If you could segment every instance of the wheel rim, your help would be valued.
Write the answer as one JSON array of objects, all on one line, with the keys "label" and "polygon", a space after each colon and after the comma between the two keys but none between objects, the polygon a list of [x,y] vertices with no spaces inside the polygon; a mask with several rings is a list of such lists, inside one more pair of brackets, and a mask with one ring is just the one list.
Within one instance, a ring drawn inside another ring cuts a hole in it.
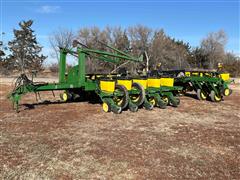
[{"label": "wheel rim", "polygon": [[113,98],[114,104],[123,109],[127,107],[128,103],[128,92],[125,87],[125,86],[120,85],[116,85],[115,89],[116,95],[113,96]]},{"label": "wheel rim", "polygon": [[164,96],[163,98],[162,96],[162,100],[167,104],[169,103],[168,97],[166,96]]},{"label": "wheel rim", "polygon": [[207,92],[202,89],[197,89],[197,93],[196,91],[197,95],[197,98],[200,100],[206,100],[208,95],[209,94],[205,93]]},{"label": "wheel rim", "polygon": [[67,93],[64,92],[62,96],[63,101],[67,101],[68,100],[68,96]]},{"label": "wheel rim", "polygon": [[210,96],[212,101],[215,102],[220,102],[222,98],[222,97],[217,94],[212,90]]},{"label": "wheel rim", "polygon": [[130,97],[133,103],[134,102],[135,103],[139,101],[141,95],[140,94],[138,95],[131,95]]},{"label": "wheel rim", "polygon": [[201,94],[201,98],[205,100],[207,98],[207,94],[206,96],[205,93],[201,91],[200,96]]},{"label": "wheel rim", "polygon": [[123,98],[119,97],[115,97],[117,98],[114,98],[114,102],[119,106],[121,106],[122,102],[123,102]]},{"label": "wheel rim", "polygon": [[134,82],[132,85],[132,91],[137,92],[139,93],[130,94],[129,96],[131,101],[131,102],[138,106],[142,105],[144,101],[145,97],[145,91],[141,84]]},{"label": "wheel rim", "polygon": [[156,102],[154,98],[152,96],[149,100],[149,101],[154,107],[156,104]]},{"label": "wheel rim", "polygon": [[107,103],[104,102],[102,106],[104,112],[108,112],[109,111],[109,107]]},{"label": "wheel rim", "polygon": [[224,90],[224,94],[225,96],[229,96],[230,92],[230,90],[228,88]]},{"label": "wheel rim", "polygon": [[216,101],[220,101],[221,99],[222,98],[216,95],[214,96],[216,97],[214,97]]}]

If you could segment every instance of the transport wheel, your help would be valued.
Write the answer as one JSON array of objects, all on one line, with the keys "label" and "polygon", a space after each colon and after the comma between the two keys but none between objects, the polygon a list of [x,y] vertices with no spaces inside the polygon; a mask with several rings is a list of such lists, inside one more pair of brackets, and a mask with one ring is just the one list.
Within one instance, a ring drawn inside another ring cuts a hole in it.
[{"label": "transport wheel", "polygon": [[138,83],[134,82],[132,85],[132,90],[136,90],[139,91],[139,94],[134,94],[130,95],[130,100],[131,98],[132,103],[138,106],[142,105],[145,99],[145,91],[143,87]]},{"label": "transport wheel", "polygon": [[104,112],[110,112],[111,111],[111,107],[109,102],[103,102],[102,107]]},{"label": "transport wheel", "polygon": [[225,96],[228,96],[232,94],[232,90],[228,88],[225,88],[223,92],[224,97]]},{"label": "transport wheel", "polygon": [[207,98],[207,93],[206,93],[201,89],[197,89],[197,96],[199,100],[206,100]]},{"label": "transport wheel", "polygon": [[61,100],[63,100],[65,102],[70,101],[72,97],[72,95],[68,92],[64,91],[66,92],[64,92],[61,94],[60,95]]},{"label": "transport wheel", "polygon": [[223,99],[222,98],[221,96],[216,94],[215,91],[212,90],[210,94],[211,101],[215,102],[219,102]]},{"label": "transport wheel", "polygon": [[[119,85],[117,85],[116,84],[115,89],[113,100],[117,106],[122,107],[120,108],[125,109],[128,105],[129,101],[128,96],[129,98],[128,92],[125,86]],[[123,96],[116,95],[119,93],[123,94],[121,95]]]}]

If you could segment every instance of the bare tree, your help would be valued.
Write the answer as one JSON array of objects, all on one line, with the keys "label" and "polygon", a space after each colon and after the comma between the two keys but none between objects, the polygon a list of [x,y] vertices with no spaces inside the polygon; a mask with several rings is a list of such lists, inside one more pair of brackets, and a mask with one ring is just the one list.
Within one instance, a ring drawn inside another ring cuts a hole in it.
[{"label": "bare tree", "polygon": [[114,46],[115,47],[120,50],[124,51],[128,51],[130,47],[130,42],[128,37],[127,34],[126,30],[124,30],[120,27],[115,27],[114,29],[113,27],[112,34],[112,43]]},{"label": "bare tree", "polygon": [[240,73],[240,57],[235,55],[232,53],[226,53],[225,56],[225,58],[223,62],[224,66],[223,64],[223,70],[230,73],[231,75],[231,76],[235,77],[239,77]]},{"label": "bare tree", "polygon": [[[99,42],[99,41],[113,46],[123,51],[131,51],[134,56],[138,56],[141,54],[145,55],[143,63],[126,63],[122,61],[118,64],[114,64],[98,61],[96,57],[87,57],[87,73],[108,73],[112,71],[123,67],[126,68],[133,73],[136,73],[136,70],[145,68],[154,69],[160,63],[162,64],[162,68],[169,69],[184,68],[192,66],[193,67],[207,68],[212,67],[218,62],[226,59],[226,54],[224,51],[224,47],[227,41],[226,35],[224,31],[220,31],[216,33],[211,33],[201,41],[201,47],[191,48],[189,44],[166,35],[163,29],[153,31],[151,28],[141,25],[137,25],[125,29],[121,27],[105,27],[103,30],[97,27],[83,28],[78,31],[77,38],[78,40],[90,48],[108,51],[113,51]],[[71,46],[71,39],[73,32],[65,34],[61,32],[58,38],[58,42],[68,42],[66,46],[61,44],[57,46],[68,47]],[[55,44],[54,47],[57,47]]]},{"label": "bare tree", "polygon": [[73,31],[68,29],[63,28],[59,28],[59,29],[51,34],[49,38],[49,41],[53,51],[52,57],[57,58],[59,61],[59,47],[64,48],[70,48],[72,45],[73,40],[75,39],[75,35]]},{"label": "bare tree", "polygon": [[204,38],[201,42],[201,47],[206,55],[208,55],[209,59],[209,68],[214,68],[218,62],[222,62],[224,58],[225,50],[225,46],[227,42],[227,36],[224,30],[220,30],[217,32],[213,32],[208,34],[206,38]]},{"label": "bare tree", "polygon": [[175,40],[170,37],[166,35],[163,29],[161,29],[155,31],[153,39],[150,48],[150,53],[152,56],[150,63],[152,68],[158,64],[161,63],[163,67],[168,69],[183,68],[187,66],[188,66],[187,57],[190,53],[190,46],[182,41]]},{"label": "bare tree", "polygon": [[[107,27],[102,30],[101,31],[98,27],[84,28],[79,30],[78,35],[78,40],[90,48],[97,49],[105,51],[112,51],[111,49],[107,48],[104,44],[112,45],[121,50],[125,50],[129,48],[129,41],[126,32],[125,32],[119,27],[112,28],[107,26]],[[97,61],[96,58],[90,57],[88,57],[87,62],[87,72],[91,73],[96,72],[108,73],[115,68],[116,68],[117,65],[101,61]],[[98,43],[101,42],[103,43]]]},{"label": "bare tree", "polygon": [[[136,56],[138,56],[141,54],[145,55],[145,51],[148,55],[149,53],[149,48],[151,45],[152,41],[153,33],[152,29],[142,25],[135,25],[137,26],[129,27],[128,30],[128,34],[130,38],[130,45],[132,49],[132,53]],[[144,63],[140,65],[135,63],[136,64],[132,64],[131,68],[131,72],[135,73],[136,69],[142,69],[146,67],[146,58],[144,55],[144,60],[143,58]]]}]

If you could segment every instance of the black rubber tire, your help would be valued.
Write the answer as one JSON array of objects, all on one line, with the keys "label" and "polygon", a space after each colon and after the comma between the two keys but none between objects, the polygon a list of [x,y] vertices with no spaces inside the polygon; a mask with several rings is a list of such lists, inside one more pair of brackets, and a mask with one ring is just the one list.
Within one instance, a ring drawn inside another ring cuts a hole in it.
[{"label": "black rubber tire", "polygon": [[[226,88],[223,90],[223,95],[226,96],[230,96],[232,93],[232,89]],[[227,89],[229,90],[229,94],[227,94],[225,93]]]},{"label": "black rubber tire", "polygon": [[64,102],[69,102],[73,100],[72,96],[73,98],[73,95],[68,91],[64,91],[66,92],[60,94],[61,101],[62,100],[64,100],[63,95],[65,93],[67,94],[67,100]]},{"label": "black rubber tire", "polygon": [[[138,89],[140,91],[140,95],[139,99],[135,102],[132,101],[132,103],[138,106],[140,106],[144,103],[145,97],[145,89],[142,87],[143,86],[138,83],[134,82],[132,85],[132,88]],[[131,100],[131,95],[130,98]]]},{"label": "black rubber tire", "polygon": [[154,107],[154,105],[148,101],[146,99],[143,104],[144,109],[148,110],[152,110]]},{"label": "black rubber tire", "polygon": [[[111,104],[107,101],[103,101],[104,104],[105,102],[108,106],[108,111],[106,112],[111,112]],[[105,112],[104,109],[103,111]]]},{"label": "black rubber tire", "polygon": [[211,101],[216,102],[220,102],[222,99],[222,97],[218,97],[214,91],[212,90],[210,94],[210,97]]},{"label": "black rubber tire", "polygon": [[177,99],[177,105],[179,106],[181,101],[180,100],[179,98],[175,98]]},{"label": "black rubber tire", "polygon": [[185,83],[183,87],[183,91],[182,89],[183,94],[187,94],[185,93],[189,92],[193,91],[193,88],[190,83]]},{"label": "black rubber tire", "polygon": [[166,103],[161,99],[160,99],[157,105],[158,105],[158,107],[162,109],[166,109],[167,105],[167,103]]},{"label": "black rubber tire", "polygon": [[166,105],[166,106],[170,104],[170,100],[169,100],[168,96],[164,95],[165,96],[162,96],[161,100],[162,98],[162,100]]},{"label": "black rubber tire", "polygon": [[[200,100],[206,100],[207,98],[207,94],[202,91],[204,90],[200,89],[197,89],[197,98]],[[204,93],[205,97],[201,94]]]},{"label": "black rubber tire", "polygon": [[147,98],[148,102],[154,106],[157,106],[157,102],[155,97],[153,96],[151,97],[149,97]]},{"label": "black rubber tire", "polygon": [[178,106],[180,103],[180,99],[175,97],[174,96],[174,100],[170,100],[170,105],[174,107],[178,107]]},{"label": "black rubber tire", "polygon": [[176,107],[178,107],[180,103],[180,99],[179,98],[175,98],[175,100],[171,102],[171,106]]},{"label": "black rubber tire", "polygon": [[147,110],[153,110],[154,107],[151,103],[150,105],[146,107],[145,106],[143,107]]},{"label": "black rubber tire", "polygon": [[120,114],[122,112],[122,108],[120,107],[117,109],[115,109],[115,108],[111,110],[112,112],[116,114]]},{"label": "black rubber tire", "polygon": [[115,87],[116,90],[119,90],[124,93],[123,99],[121,105],[117,105],[116,103],[117,106],[121,107],[121,109],[125,109],[128,105],[129,101],[129,95],[127,90],[125,86],[119,85],[117,84]]},{"label": "black rubber tire", "polygon": [[138,106],[129,106],[129,110],[132,112],[137,112],[138,110]]}]

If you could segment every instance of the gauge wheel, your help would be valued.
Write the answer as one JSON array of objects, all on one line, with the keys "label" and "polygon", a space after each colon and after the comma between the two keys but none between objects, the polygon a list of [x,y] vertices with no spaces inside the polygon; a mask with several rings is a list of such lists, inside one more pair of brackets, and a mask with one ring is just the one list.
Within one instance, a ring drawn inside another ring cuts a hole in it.
[{"label": "gauge wheel", "polygon": [[[118,106],[122,108],[120,109],[125,109],[128,105],[129,101],[129,97],[128,92],[125,86],[120,85],[116,85],[115,88],[113,99],[114,103]],[[120,96],[116,94],[121,93],[122,95]]]},{"label": "gauge wheel", "polygon": [[65,102],[70,101],[72,98],[72,94],[66,91],[64,91],[64,92],[60,94],[61,101],[62,100]]},{"label": "gauge wheel", "polygon": [[132,90],[136,90],[140,93],[138,94],[134,94],[130,95],[131,102],[134,104],[138,106],[142,105],[145,99],[145,91],[143,87],[138,83],[134,82],[132,85]]}]

